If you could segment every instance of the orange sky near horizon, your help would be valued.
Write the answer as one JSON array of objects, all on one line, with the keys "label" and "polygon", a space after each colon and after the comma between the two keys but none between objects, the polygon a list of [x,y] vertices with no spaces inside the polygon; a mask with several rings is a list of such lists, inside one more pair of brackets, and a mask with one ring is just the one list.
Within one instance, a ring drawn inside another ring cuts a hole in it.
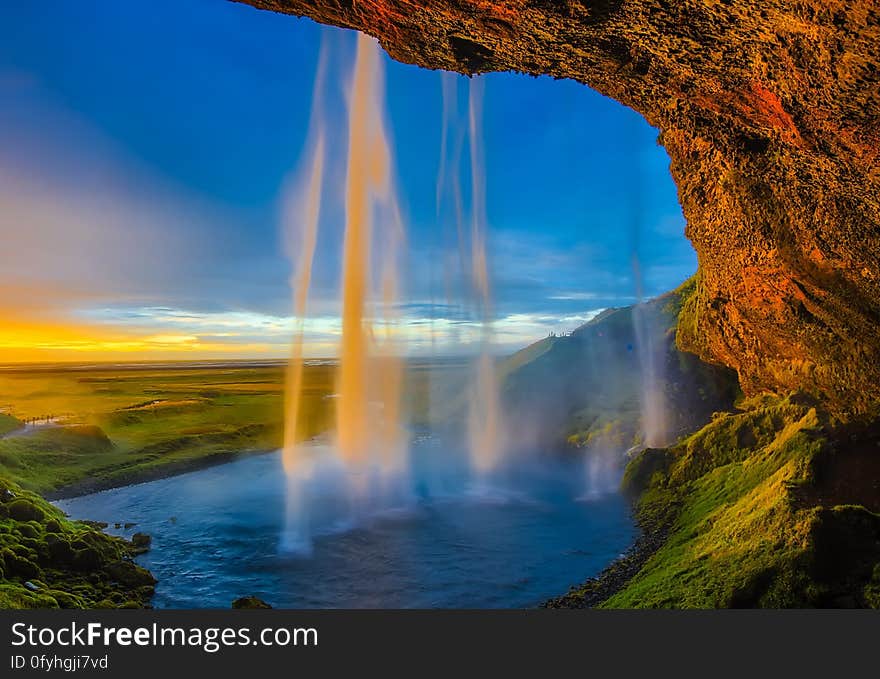
[{"label": "orange sky near horizon", "polygon": [[89,360],[97,361],[118,360],[168,360],[202,358],[237,358],[248,356],[282,357],[284,353],[276,345],[253,343],[226,343],[204,340],[197,335],[180,333],[156,334],[155,330],[84,323],[30,319],[17,319],[6,316],[0,330],[0,363],[32,363]]}]

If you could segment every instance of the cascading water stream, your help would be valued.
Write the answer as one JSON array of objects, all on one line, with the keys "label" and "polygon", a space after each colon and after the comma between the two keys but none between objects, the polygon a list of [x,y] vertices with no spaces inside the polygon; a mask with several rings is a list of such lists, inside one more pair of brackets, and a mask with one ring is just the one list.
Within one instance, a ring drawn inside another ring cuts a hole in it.
[{"label": "cascading water stream", "polygon": [[[456,84],[453,76],[442,73],[443,123],[441,142],[441,159],[437,181],[438,218],[444,201],[451,203],[458,254],[458,268],[451,261],[446,265],[447,275],[446,292],[448,305],[453,306],[462,301],[454,298],[454,287],[449,280],[449,273],[457,269],[467,278],[465,306],[470,308],[478,324],[477,353],[471,367],[467,397],[467,444],[471,469],[478,483],[499,464],[504,445],[499,389],[492,350],[493,332],[493,309],[487,257],[485,187],[482,141],[482,79],[475,77],[469,81],[466,121],[462,122],[459,112]],[[461,184],[461,156],[465,139],[469,146],[470,208],[470,229],[466,230],[463,195]]]},{"label": "cascading water stream", "polygon": [[299,417],[300,403],[303,387],[303,345],[308,294],[310,285],[320,207],[324,157],[324,139],[323,132],[319,130],[314,147],[312,161],[309,167],[309,179],[306,196],[306,205],[302,243],[296,267],[296,272],[291,280],[293,294],[295,327],[287,376],[286,389],[286,424],[284,433],[283,462],[286,471],[291,474],[298,462]]},{"label": "cascading water stream", "polygon": [[470,155],[471,197],[471,273],[474,292],[474,301],[480,324],[479,354],[474,367],[469,404],[468,433],[472,467],[479,478],[497,468],[503,446],[499,389],[492,349],[493,330],[492,323],[492,302],[487,259],[486,230],[485,179],[483,166],[482,131],[482,99],[483,81],[479,78],[471,78],[469,85],[468,123]]},{"label": "cascading water stream", "polygon": [[650,447],[658,447],[668,445],[667,419],[663,389],[662,375],[663,363],[662,346],[658,346],[655,339],[658,334],[656,326],[657,320],[653,317],[652,310],[646,303],[640,301],[633,308],[632,316],[641,376],[641,406],[643,445]]},{"label": "cascading water stream", "polygon": [[632,308],[632,319],[635,342],[640,373],[640,383],[642,445],[650,447],[669,445],[665,397],[663,392],[664,350],[656,312],[644,299],[644,284],[639,252],[644,219],[642,175],[639,171],[639,156],[635,139],[631,138],[632,144],[631,151],[633,174],[630,180],[631,192],[630,207],[631,211],[630,236],[632,252],[631,257],[637,303]]},{"label": "cascading water stream", "polygon": [[282,461],[288,484],[286,500],[286,524],[281,546],[284,551],[310,553],[310,541],[308,535],[308,503],[305,495],[306,485],[311,474],[310,461],[304,454],[300,441],[302,435],[300,418],[303,392],[304,350],[305,322],[320,215],[326,148],[320,108],[320,94],[323,86],[326,52],[322,45],[313,90],[313,102],[309,127],[309,138],[313,139],[310,162],[301,171],[305,174],[293,182],[287,193],[284,208],[283,223],[288,254],[295,267],[290,279],[295,324],[285,386],[285,422],[282,455]]},{"label": "cascading water stream", "polygon": [[[306,309],[319,221],[325,159],[324,136],[315,104],[310,132],[314,140],[303,196],[302,230],[292,283],[296,324],[288,374],[283,460],[288,480],[288,518],[282,549],[308,553],[311,543],[310,511],[315,484],[326,480],[326,469],[333,468],[336,521],[354,521],[357,516],[401,499],[404,487],[397,481],[405,475],[407,442],[402,424],[401,397],[403,378],[402,352],[396,337],[398,325],[396,310],[399,292],[399,261],[403,238],[403,223],[397,203],[393,179],[391,150],[383,119],[384,87],[380,49],[374,40],[359,33],[349,103],[349,133],[344,197],[345,217],[342,279],[342,328],[337,375],[336,424],[332,446],[304,446],[298,443],[300,434],[298,424],[303,387],[303,338]],[[373,242],[381,243],[380,326],[374,328],[372,286]],[[315,102],[319,101],[323,59],[315,83]]]},{"label": "cascading water stream", "polygon": [[314,84],[308,136],[312,142],[309,162],[286,188],[283,216],[284,239],[288,256],[294,264],[294,270],[290,278],[294,323],[294,328],[285,386],[285,422],[282,459],[285,471],[288,475],[302,472],[296,468],[301,461],[297,444],[300,436],[300,413],[304,360],[303,347],[308,301],[320,214],[326,149],[320,97],[323,88],[327,57],[326,46],[322,45],[319,55]]},{"label": "cascading water stream", "polygon": [[[341,457],[353,472],[370,476],[384,485],[389,475],[400,473],[404,448],[400,408],[402,377],[402,360],[394,336],[399,282],[397,270],[403,228],[392,181],[390,145],[383,121],[384,86],[379,47],[373,39],[359,34],[349,112],[349,139],[346,186],[346,220],[343,269],[343,321],[338,383],[337,424],[337,446]],[[376,235],[382,240],[381,308],[384,321],[381,334],[376,333],[370,315],[371,243]],[[379,234],[373,234],[374,212],[379,215]]]}]

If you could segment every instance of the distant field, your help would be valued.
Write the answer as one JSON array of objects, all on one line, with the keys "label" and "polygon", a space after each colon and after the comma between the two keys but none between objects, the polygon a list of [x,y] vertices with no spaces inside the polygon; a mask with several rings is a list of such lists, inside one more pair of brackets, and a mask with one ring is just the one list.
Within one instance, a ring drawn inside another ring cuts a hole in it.
[{"label": "distant field", "polygon": [[[79,491],[113,486],[225,460],[242,453],[277,449],[282,445],[285,367],[281,362],[256,364],[147,364],[92,366],[33,366],[0,368],[0,473],[25,487],[43,493]],[[299,436],[307,439],[331,428],[333,421],[335,367],[327,363],[306,365]],[[409,364],[406,401],[417,424],[425,421],[429,405],[429,376],[442,373],[449,378],[461,372],[459,362]],[[448,410],[456,399],[444,398],[442,402]]]},{"label": "distant field", "polygon": [[[172,464],[181,467],[215,456],[280,446],[282,432],[284,367],[280,364],[266,367],[232,366],[197,368],[168,365],[146,368],[111,367],[73,370],[68,368],[12,370],[0,371],[0,408],[22,422],[38,418],[35,426],[8,432],[0,440],[0,466],[5,475],[31,489],[46,492],[89,478],[99,486],[122,482]],[[307,396],[304,402],[308,431],[321,429],[332,415],[323,397],[332,391],[332,367],[322,366],[307,370]],[[42,423],[49,417],[58,418],[56,425]]]}]

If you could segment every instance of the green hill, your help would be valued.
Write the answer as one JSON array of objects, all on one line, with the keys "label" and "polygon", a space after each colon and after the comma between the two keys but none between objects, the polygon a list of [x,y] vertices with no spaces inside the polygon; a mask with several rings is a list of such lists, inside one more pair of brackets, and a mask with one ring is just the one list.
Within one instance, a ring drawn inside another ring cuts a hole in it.
[{"label": "green hill", "polygon": [[[506,359],[500,368],[504,401],[518,441],[530,438],[537,444],[550,442],[580,446],[603,443],[626,448],[652,437],[654,445],[669,443],[707,423],[715,410],[730,410],[738,392],[735,373],[725,368],[713,366],[677,348],[675,338],[677,319],[684,300],[693,290],[693,281],[689,281],[676,290],[641,305],[606,310],[568,335],[547,337]],[[649,401],[659,414],[655,422],[646,422],[644,414]]]}]

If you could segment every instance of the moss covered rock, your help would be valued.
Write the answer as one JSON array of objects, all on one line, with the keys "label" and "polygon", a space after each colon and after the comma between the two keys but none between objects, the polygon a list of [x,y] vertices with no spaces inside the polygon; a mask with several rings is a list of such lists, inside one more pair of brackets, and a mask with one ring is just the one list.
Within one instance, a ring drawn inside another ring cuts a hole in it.
[{"label": "moss covered rock", "polygon": [[151,587],[156,584],[156,580],[149,571],[127,560],[120,560],[105,565],[104,570],[111,579],[127,587],[135,588],[147,586]]},{"label": "moss covered rock", "polygon": [[33,499],[21,497],[14,500],[7,504],[8,513],[10,518],[14,520],[23,522],[32,521],[42,522],[45,517],[45,513]]},{"label": "moss covered rock", "polygon": [[42,527],[36,522],[29,522],[25,523],[20,523],[14,528],[22,537],[31,538],[38,538],[42,532]]},{"label": "moss covered rock", "polygon": [[66,567],[72,564],[74,556],[74,551],[68,540],[53,533],[46,534],[46,545],[53,563],[59,566]]},{"label": "moss covered rock", "polygon": [[148,605],[154,589],[155,580],[149,572],[126,559],[128,555],[143,551],[144,538],[140,538],[138,547],[120,538],[103,533],[98,524],[70,521],[56,508],[35,494],[24,490],[0,477],[0,506],[7,510],[0,518],[0,608],[56,608],[143,607]]},{"label": "moss covered rock", "polygon": [[232,609],[270,609],[273,607],[261,599],[254,596],[245,596],[237,599],[232,602]]},{"label": "moss covered rock", "polygon": [[132,536],[131,541],[135,548],[144,551],[148,550],[151,545],[152,539],[150,535],[141,532],[137,532]]},{"label": "moss covered rock", "polygon": [[3,555],[4,569],[4,573],[11,578],[17,578],[23,581],[41,576],[41,570],[33,561],[10,550],[4,550]]}]

